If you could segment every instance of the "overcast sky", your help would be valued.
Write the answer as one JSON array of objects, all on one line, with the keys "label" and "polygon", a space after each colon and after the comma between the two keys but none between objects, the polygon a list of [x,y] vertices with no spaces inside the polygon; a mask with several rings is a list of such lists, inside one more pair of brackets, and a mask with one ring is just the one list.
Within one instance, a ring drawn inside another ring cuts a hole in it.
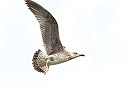
[{"label": "overcast sky", "polygon": [[32,66],[32,59],[33,55],[36,50],[40,49],[44,51],[44,49],[38,22],[34,16],[25,4],[24,0],[2,0],[0,3],[0,87],[61,87],[120,87],[130,87],[130,0],[34,0],[38,3],[47,9],[56,19],[59,25],[60,36],[62,43],[66,48],[67,50],[76,52],[81,53],[87,55],[84,57],[79,57],[73,60],[62,64],[51,66],[49,72],[45,75],[34,70]]}]

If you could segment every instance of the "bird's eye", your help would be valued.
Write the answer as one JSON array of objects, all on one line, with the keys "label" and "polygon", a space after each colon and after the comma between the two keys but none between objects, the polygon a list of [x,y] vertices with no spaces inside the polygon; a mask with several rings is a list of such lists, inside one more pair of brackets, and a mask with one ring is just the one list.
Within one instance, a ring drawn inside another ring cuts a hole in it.
[{"label": "bird's eye", "polygon": [[77,54],[79,53],[73,52],[73,54]]},{"label": "bird's eye", "polygon": [[66,55],[69,57],[70,57],[70,55]]}]

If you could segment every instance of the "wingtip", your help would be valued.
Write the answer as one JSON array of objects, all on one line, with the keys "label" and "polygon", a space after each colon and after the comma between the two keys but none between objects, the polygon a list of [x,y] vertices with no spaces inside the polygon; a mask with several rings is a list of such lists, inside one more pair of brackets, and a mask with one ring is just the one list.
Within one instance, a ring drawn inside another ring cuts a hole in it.
[{"label": "wingtip", "polygon": [[33,1],[31,0],[23,0],[26,2]]},{"label": "wingtip", "polygon": [[23,0],[26,1],[33,1],[31,0]]}]

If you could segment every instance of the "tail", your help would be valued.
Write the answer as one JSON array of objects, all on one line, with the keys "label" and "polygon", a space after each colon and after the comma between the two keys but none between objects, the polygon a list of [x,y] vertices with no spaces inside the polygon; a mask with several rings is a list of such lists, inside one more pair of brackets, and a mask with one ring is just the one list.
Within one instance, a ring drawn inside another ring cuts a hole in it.
[{"label": "tail", "polygon": [[44,73],[44,71],[38,66],[37,61],[39,53],[42,52],[40,49],[39,50],[35,52],[33,57],[32,62],[33,66],[36,71]]}]

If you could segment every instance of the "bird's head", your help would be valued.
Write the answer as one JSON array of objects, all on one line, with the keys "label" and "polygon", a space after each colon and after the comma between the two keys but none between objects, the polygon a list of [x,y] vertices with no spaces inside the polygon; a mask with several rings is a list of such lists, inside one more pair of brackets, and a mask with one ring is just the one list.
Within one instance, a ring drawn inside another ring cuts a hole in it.
[{"label": "bird's head", "polygon": [[70,55],[72,59],[77,58],[75,57],[86,56],[84,54],[80,54],[76,52],[71,52]]}]

